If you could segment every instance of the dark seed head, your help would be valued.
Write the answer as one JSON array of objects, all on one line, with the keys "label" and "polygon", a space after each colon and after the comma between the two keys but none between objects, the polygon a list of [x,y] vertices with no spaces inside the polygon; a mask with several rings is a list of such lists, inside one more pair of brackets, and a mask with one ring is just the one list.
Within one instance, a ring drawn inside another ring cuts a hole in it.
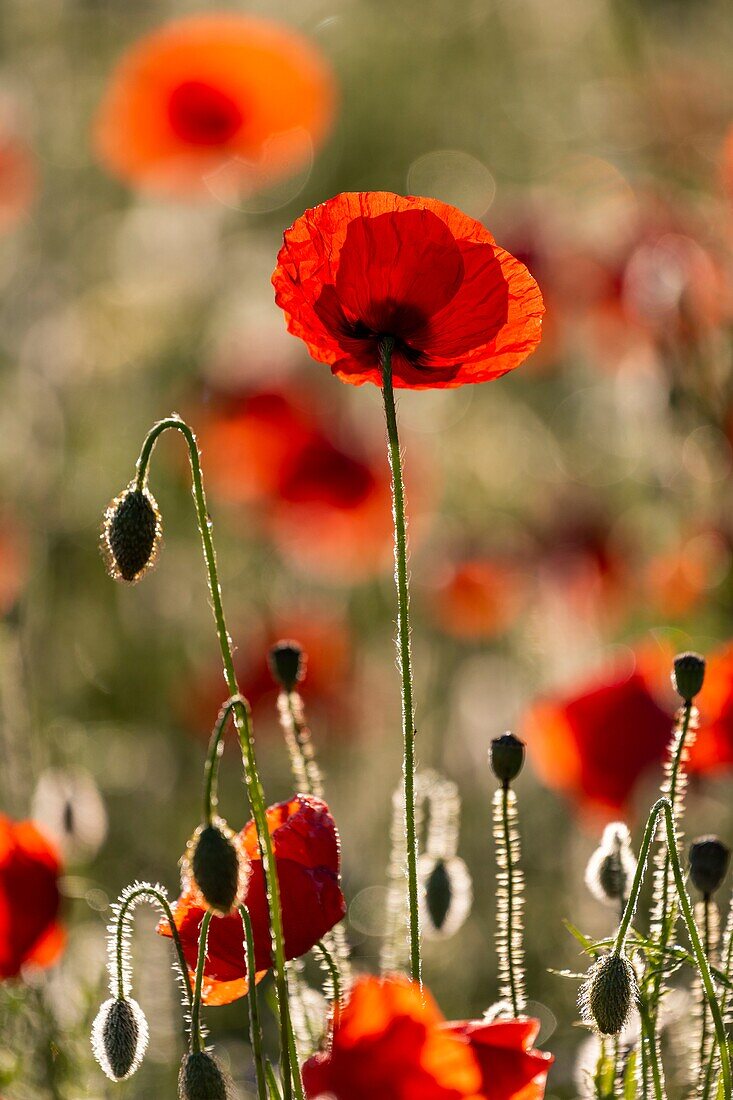
[{"label": "dark seed head", "polygon": [[115,1081],[121,1081],[132,1075],[138,1067],[147,1048],[148,1036],[147,1022],[138,1004],[133,999],[109,999],[101,1007],[92,1028],[92,1044],[94,1055],[106,1075]]},{"label": "dark seed head", "polygon": [[271,673],[275,681],[287,692],[293,691],[298,683],[305,677],[306,656],[298,642],[291,640],[282,640],[271,647],[268,656],[268,661]]},{"label": "dark seed head", "polygon": [[179,1100],[228,1100],[229,1092],[227,1079],[213,1056],[205,1051],[186,1054],[182,1060],[179,1076]]},{"label": "dark seed head", "polygon": [[228,915],[240,901],[246,884],[247,872],[244,854],[240,852],[235,836],[221,820],[199,829],[192,839],[189,849],[190,866],[194,881],[209,908],[222,915]]},{"label": "dark seed head", "polygon": [[685,702],[691,702],[699,693],[703,685],[706,665],[705,660],[701,655],[692,652],[688,652],[675,656],[672,677],[672,682],[675,689]]},{"label": "dark seed head", "polygon": [[490,762],[494,775],[503,783],[511,783],[520,773],[524,764],[525,754],[525,743],[510,732],[507,732],[491,741]]},{"label": "dark seed head", "polygon": [[579,1005],[583,1021],[593,1026],[603,1035],[615,1035],[621,1032],[628,1021],[632,1010],[638,999],[638,986],[632,966],[625,956],[612,953],[602,957],[592,967],[580,991]]},{"label": "dark seed head", "polygon": [[698,838],[691,844],[689,854],[690,876],[696,889],[705,896],[709,896],[713,894],[720,888],[727,873],[731,854],[729,849],[718,837],[710,835]]},{"label": "dark seed head", "polygon": [[133,582],[154,565],[162,531],[161,519],[155,500],[147,489],[128,488],[110,504],[105,513],[102,531],[102,546],[108,565],[108,570],[114,579]]},{"label": "dark seed head", "polygon": [[452,899],[452,883],[444,860],[437,859],[425,882],[425,903],[431,921],[437,932],[442,929],[451,907]]}]

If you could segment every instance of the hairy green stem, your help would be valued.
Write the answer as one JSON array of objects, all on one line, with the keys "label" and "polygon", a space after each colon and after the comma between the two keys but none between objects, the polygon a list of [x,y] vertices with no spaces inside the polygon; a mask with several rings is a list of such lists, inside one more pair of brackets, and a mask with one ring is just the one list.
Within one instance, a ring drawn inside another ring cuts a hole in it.
[{"label": "hairy green stem", "polygon": [[187,1004],[190,1010],[193,1000],[193,992],[188,967],[179,934],[168,899],[164,894],[150,885],[146,884],[129,892],[122,903],[117,914],[116,938],[117,986],[119,999],[124,999],[124,943],[125,921],[128,910],[141,898],[157,904],[163,912],[169,924],[178,959],[178,964],[182,977]]},{"label": "hairy green stem", "polygon": [[210,518],[207,507],[198,447],[194,432],[180,417],[174,415],[155,424],[146,438],[138,460],[136,487],[141,490],[145,487],[149,462],[157,439],[165,430],[177,430],[183,435],[188,448],[197,518],[205,560],[211,602],[221,654],[225,680],[230,696],[234,698],[233,715],[241,747],[247,790],[256,830],[267,890],[276,989],[279,1008],[284,1100],[291,1100],[293,1078],[299,1078],[299,1068],[290,1066],[290,1035],[291,1029],[285,966],[285,953],[280,892],[273,844],[266,817],[266,806],[255,755],[250,711],[247,701],[241,696],[235,670],[232,646],[225,620]]},{"label": "hairy green stem", "polygon": [[267,1100],[267,1093],[261,1024],[257,988],[255,977],[256,972],[254,942],[251,919],[246,907],[241,904],[239,911],[242,919],[244,932],[247,964],[248,996],[250,1023],[250,1033],[257,1084],[258,1100]]},{"label": "hairy green stem", "polygon": [[513,947],[514,923],[514,882],[511,833],[508,802],[510,787],[508,782],[504,782],[501,789],[502,805],[502,823],[506,856],[506,895],[507,911],[506,915],[507,927],[506,937],[507,971],[509,982],[513,1014],[517,1018],[523,1009],[520,999]]},{"label": "hairy green stem", "polygon": [[224,703],[220,711],[209,742],[205,766],[204,779],[203,821],[207,825],[211,824],[218,807],[218,776],[219,764],[223,746],[222,739],[227,722],[236,705],[242,702],[241,696],[235,696]]},{"label": "hairy green stem", "polygon": [[195,1053],[201,1051],[203,1047],[200,1022],[203,981],[207,949],[209,928],[213,915],[212,910],[206,910],[200,926],[197,963],[192,1007],[191,1012],[191,1051]]},{"label": "hairy green stem", "polygon": [[317,947],[322,956],[328,971],[332,986],[333,1000],[333,1024],[334,1028],[338,1026],[342,1004],[342,989],[341,978],[339,968],[333,956],[326,945],[323,940],[318,942]]},{"label": "hairy green stem", "polygon": [[405,502],[401,455],[392,374],[393,338],[383,338],[379,344],[383,398],[388,441],[388,454],[392,480],[395,570],[398,609],[397,620],[397,639],[402,686],[402,718],[404,751],[403,772],[409,915],[411,977],[421,984],[421,945],[418,896],[418,855],[415,804],[415,736],[409,615],[409,596]]}]

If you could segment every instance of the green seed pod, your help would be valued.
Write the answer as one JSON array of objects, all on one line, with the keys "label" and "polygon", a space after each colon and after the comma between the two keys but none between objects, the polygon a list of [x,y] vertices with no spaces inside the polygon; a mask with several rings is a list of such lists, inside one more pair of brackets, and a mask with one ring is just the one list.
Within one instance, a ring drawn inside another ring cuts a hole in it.
[{"label": "green seed pod", "polygon": [[698,838],[691,844],[689,853],[690,875],[692,881],[697,890],[708,898],[719,889],[727,873],[731,854],[729,849],[718,837],[710,835]]},{"label": "green seed pod", "polygon": [[636,861],[631,850],[628,828],[622,822],[615,822],[608,825],[604,831],[600,845],[590,858],[586,868],[585,877],[586,884],[593,896],[605,904],[617,905],[627,899],[636,870]]},{"label": "green seed pod", "polygon": [[632,966],[625,956],[613,953],[601,957],[592,967],[585,982],[581,988],[578,1002],[583,1022],[594,1027],[603,1035],[615,1035],[620,1033],[628,1022],[632,1009],[638,1001],[638,986]]},{"label": "green seed pod", "polygon": [[232,912],[243,899],[249,874],[249,864],[236,836],[223,820],[217,819],[209,825],[200,827],[189,843],[184,861],[188,863],[191,875],[202,896],[204,903],[217,914],[226,915]]},{"label": "green seed pod", "polygon": [[94,1021],[91,1038],[93,1053],[104,1073],[113,1081],[122,1081],[131,1076],[139,1066],[147,1049],[148,1037],[148,1025],[140,1006],[133,999],[111,998],[103,1003]]},{"label": "green seed pod", "polygon": [[301,647],[295,640],[282,640],[271,647],[268,656],[268,662],[272,676],[276,682],[286,692],[292,692],[305,675],[306,657]]},{"label": "green seed pod", "polygon": [[494,775],[503,783],[511,783],[520,773],[524,764],[525,754],[525,743],[510,732],[506,732],[502,735],[493,739],[491,743],[490,756],[490,762]]},{"label": "green seed pod", "polygon": [[155,500],[147,489],[138,489],[131,486],[112,501],[105,512],[101,538],[103,553],[106,559],[108,571],[113,579],[132,583],[136,581],[155,564],[162,533],[162,522]]},{"label": "green seed pod", "polygon": [[229,1090],[227,1079],[214,1057],[204,1050],[184,1055],[181,1065],[178,1084],[179,1100],[228,1100]]},{"label": "green seed pod", "polygon": [[673,686],[684,702],[691,702],[699,693],[703,686],[706,664],[705,660],[701,655],[691,652],[678,655],[674,660],[672,679]]}]

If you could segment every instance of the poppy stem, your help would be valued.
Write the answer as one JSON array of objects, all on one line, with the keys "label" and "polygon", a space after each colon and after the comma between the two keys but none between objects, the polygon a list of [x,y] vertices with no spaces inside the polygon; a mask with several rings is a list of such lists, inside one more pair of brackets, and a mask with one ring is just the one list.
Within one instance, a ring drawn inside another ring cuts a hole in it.
[{"label": "poppy stem", "polygon": [[522,941],[523,929],[523,874],[518,864],[519,856],[519,835],[517,827],[516,797],[508,781],[503,781],[495,796],[495,831],[498,872],[497,891],[497,943],[500,973],[502,981],[501,997],[509,996],[514,1016],[518,1017],[525,1011],[526,1003]]},{"label": "poppy stem", "polygon": [[[181,976],[182,987],[187,1006],[190,1012],[193,1000],[193,992],[188,968],[179,934],[168,898],[162,889],[147,883],[139,883],[124,892],[118,904],[115,921],[109,930],[114,937],[114,957],[116,994],[119,999],[125,999],[129,991],[129,965],[127,949],[127,942],[132,913],[139,901],[143,900],[158,906],[163,913],[168,922],[177,955],[177,966]],[[110,942],[110,965],[112,965],[112,946]]]},{"label": "poppy stem", "polygon": [[339,969],[335,960],[325,943],[322,940],[318,942],[317,947],[321,954],[328,972],[332,990],[333,1025],[334,1029],[338,1026],[342,1002],[342,990]]},{"label": "poppy stem", "polygon": [[257,1084],[258,1100],[267,1100],[267,1093],[261,1024],[255,976],[256,970],[253,932],[250,915],[246,907],[242,904],[239,911],[243,922],[247,963],[248,999],[250,1022],[250,1033]]},{"label": "poppy stem", "polygon": [[203,1045],[200,1021],[203,980],[207,948],[209,928],[213,915],[212,910],[206,910],[200,926],[198,953],[191,1017],[191,1031],[190,1035],[191,1049],[193,1053],[201,1052]]},{"label": "poppy stem", "polygon": [[402,465],[392,374],[392,354],[395,341],[391,338],[383,338],[379,345],[383,399],[388,440],[388,456],[392,479],[395,573],[398,606],[397,627],[398,666],[401,672],[402,688],[402,714],[404,753],[403,770],[408,891],[411,976],[414,981],[422,984],[418,886],[418,859],[415,802],[415,735],[409,615],[409,589],[407,563],[407,543],[405,501]]},{"label": "poppy stem", "polygon": [[235,669],[231,640],[226,625],[212,532],[213,525],[208,513],[197,441],[193,429],[175,414],[155,424],[145,439],[137,465],[136,488],[143,489],[146,484],[148,467],[155,443],[162,433],[169,429],[179,431],[184,437],[188,448],[196,512],[207,572],[208,583],[226,684],[233,701],[233,716],[240,742],[248,796],[255,825],[266,884],[274,964],[275,981],[279,1011],[284,1100],[292,1099],[292,1075],[299,1079],[299,1068],[290,1066],[290,1037],[291,1027],[285,966],[285,951],[280,892],[273,844],[267,821],[265,800],[256,761],[249,705],[240,692]]},{"label": "poppy stem", "polygon": [[233,697],[225,702],[220,711],[209,742],[204,775],[204,824],[210,825],[218,807],[218,776],[219,764],[223,749],[222,737],[228,720],[234,708],[235,704],[240,702],[240,697]]}]

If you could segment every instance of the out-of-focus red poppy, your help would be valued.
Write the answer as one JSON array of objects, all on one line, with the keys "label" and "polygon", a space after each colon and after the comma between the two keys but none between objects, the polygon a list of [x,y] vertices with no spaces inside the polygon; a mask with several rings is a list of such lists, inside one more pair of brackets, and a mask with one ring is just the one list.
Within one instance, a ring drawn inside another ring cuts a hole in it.
[{"label": "out-of-focus red poppy", "polygon": [[6,514],[0,517],[0,615],[4,615],[13,609],[19,598],[26,582],[28,570],[28,550],[26,534],[14,520]]},{"label": "out-of-focus red poppy", "polygon": [[[240,689],[251,705],[258,735],[277,724],[276,700],[280,689],[275,685],[267,661],[268,650],[281,638],[295,638],[308,656],[306,680],[299,686],[312,720],[324,719],[325,731],[338,732],[341,727],[349,725],[349,689],[352,673],[353,648],[349,633],[343,621],[314,608],[287,615],[277,615],[268,629],[252,634],[235,652],[235,662]],[[188,676],[186,690],[178,692],[176,698],[183,703],[181,718],[194,733],[208,737],[214,719],[226,695],[220,665],[212,666],[205,671]],[[322,731],[318,720],[319,738]]]},{"label": "out-of-focus red poppy", "polygon": [[[290,959],[302,956],[344,917],[345,903],[339,884],[340,864],[339,839],[335,823],[325,802],[300,793],[288,802],[276,804],[267,810],[268,825],[272,836],[280,888],[286,957]],[[241,917],[236,913],[226,917],[215,917],[210,926],[203,995],[205,1003],[212,1005],[226,1004],[246,994],[248,986]],[[251,915],[255,949],[256,981],[272,966],[271,940],[265,882],[254,823],[250,822],[240,834],[251,863],[251,872],[244,901]],[[195,971],[200,927],[205,911],[193,903],[190,892],[181,896],[175,906],[175,920],[189,967]],[[171,936],[167,921],[161,921],[157,929],[162,935]]]},{"label": "out-of-focus red poppy", "polygon": [[231,13],[193,15],[173,21],[138,42],[125,54],[113,75],[98,116],[95,137],[99,158],[110,171],[133,185],[169,194],[198,195],[212,192],[212,173],[224,174],[216,189],[234,193],[256,189],[295,171],[306,163],[329,129],[333,113],[334,91],[332,76],[321,56],[310,43],[286,26],[247,15]]},{"label": "out-of-focus red poppy", "polygon": [[[671,736],[674,704],[668,711],[657,698],[664,685],[659,658],[640,651],[632,661],[610,667],[589,681],[568,691],[535,703],[526,716],[523,725],[531,759],[545,783],[570,797],[583,808],[611,816],[621,814],[626,810],[636,784],[645,772],[662,761]],[[668,683],[670,662],[666,662],[666,675]]]},{"label": "out-of-focus red poppy", "polygon": [[695,743],[691,751],[689,765],[690,771],[702,774],[710,774],[733,767],[733,644],[729,644],[708,655],[704,685],[696,703],[700,713],[699,727]]},{"label": "out-of-focus red poppy", "polygon": [[273,280],[278,305],[285,311],[289,331],[304,340],[312,357],[331,366],[332,372],[343,381],[358,385],[368,381],[380,385],[379,340],[387,335],[395,339],[392,363],[394,386],[410,388],[445,388],[495,379],[520,365],[539,343],[544,307],[538,285],[523,265],[498,245],[485,227],[454,208],[436,200],[401,196],[386,192],[344,193],[303,214],[285,234]]},{"label": "out-of-focus red poppy", "polygon": [[63,930],[59,922],[60,898],[58,883],[61,867],[59,856],[48,840],[44,838],[32,822],[15,822],[4,816],[0,816],[0,979],[16,977],[24,966],[48,967],[55,963],[63,950],[65,939]]},{"label": "out-of-focus red poppy", "polygon": [[481,1071],[468,1043],[458,1038],[443,1026],[444,1020],[429,993],[403,977],[384,979],[365,977],[356,983],[335,1027],[330,1050],[316,1055],[303,1065],[303,1080],[308,1100],[328,1097],[337,1100],[461,1100],[480,1100]]},{"label": "out-of-focus red poppy", "polygon": [[644,602],[652,611],[670,618],[679,618],[694,612],[712,589],[721,582],[730,560],[730,553],[722,536],[713,529],[690,534],[675,545],[653,556],[646,564],[642,578]]},{"label": "out-of-focus red poppy", "polygon": [[36,170],[34,158],[28,146],[18,137],[12,134],[0,135],[0,232],[4,232],[14,227],[30,208],[36,192]]},{"label": "out-of-focus red poppy", "polygon": [[502,562],[488,558],[471,558],[447,565],[437,576],[431,593],[430,610],[437,624],[445,633],[464,641],[479,641],[493,638],[508,628],[519,611],[524,589],[523,580],[519,573]]},{"label": "out-of-focus red poppy", "polygon": [[539,1021],[531,1018],[487,1021],[469,1021],[449,1024],[451,1034],[467,1040],[480,1066],[482,1077],[480,1092],[483,1100],[541,1100],[545,1093],[547,1075],[554,1059],[551,1053],[533,1049],[539,1030]]}]

